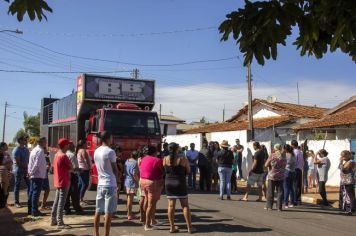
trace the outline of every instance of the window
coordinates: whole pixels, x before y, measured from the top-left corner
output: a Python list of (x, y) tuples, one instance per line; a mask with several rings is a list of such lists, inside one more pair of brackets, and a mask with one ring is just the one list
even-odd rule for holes
[(127, 136), (140, 135), (160, 135), (160, 130), (157, 115), (158, 114), (146, 112), (139, 112), (117, 111), (107, 111), (105, 119), (105, 130), (109, 130), (111, 132), (115, 135), (123, 135)]

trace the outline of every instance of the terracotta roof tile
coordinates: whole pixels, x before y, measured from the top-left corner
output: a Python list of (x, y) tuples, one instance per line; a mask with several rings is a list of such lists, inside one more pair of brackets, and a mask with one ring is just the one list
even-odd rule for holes
[(294, 127), (294, 129), (300, 130), (303, 129), (319, 128), (326, 127), (331, 127), (336, 126), (347, 125), (356, 124), (356, 107), (352, 107), (348, 109), (338, 113), (330, 114), (332, 115), (327, 115), (321, 119), (310, 122), (300, 125)]
[[(261, 99), (254, 99), (253, 104), (254, 105), (259, 104), (259, 103), (270, 107), (273, 109), (287, 113), (285, 114), (287, 115), (296, 117), (313, 118), (321, 118), (327, 110), (328, 109), (314, 106), (308, 106), (289, 103), (284, 103), (280, 102), (270, 103), (265, 100)], [(233, 121), (243, 114), (247, 114), (247, 106), (245, 106), (235, 115), (230, 119), (227, 121)]]
[[(184, 133), (203, 133), (218, 132), (227, 131), (242, 130), (246, 130), (248, 127), (248, 123), (247, 119), (242, 121), (227, 122), (221, 123), (217, 123), (203, 126), (198, 128), (188, 130)], [(289, 116), (280, 116), (280, 117), (258, 118), (254, 119), (254, 128), (267, 128), (293, 119), (293, 117)]]

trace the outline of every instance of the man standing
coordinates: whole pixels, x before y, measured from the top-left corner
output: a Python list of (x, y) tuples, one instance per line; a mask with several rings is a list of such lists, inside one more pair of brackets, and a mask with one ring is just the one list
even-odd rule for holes
[(112, 136), (109, 132), (105, 131), (100, 134), (101, 137), (102, 145), (95, 151), (94, 156), (94, 160), (97, 168), (98, 174), (98, 183), (96, 201), (96, 210), (94, 222), (94, 229), (95, 227), (94, 235), (99, 236), (100, 215), (105, 212), (105, 221), (104, 225), (105, 229), (105, 236), (109, 236), (110, 234), (111, 221), (112, 215), (116, 212), (117, 204), (117, 189), (118, 175), (118, 171), (116, 163), (116, 155), (114, 151), (110, 147), (112, 143)]
[(243, 180), (245, 179), (243, 179), (242, 166), (242, 160), (243, 156), (244, 146), (240, 144), (240, 140), (238, 139), (235, 140), (236, 144), (235, 146), (237, 153), (237, 163), (239, 174), (239, 175), (238, 179)]
[(28, 200), (28, 214), (34, 217), (41, 216), (42, 214), (38, 209), (38, 203), (44, 179), (46, 178), (47, 164), (45, 157), (44, 149), (46, 148), (47, 143), (46, 138), (42, 137), (38, 142), (38, 145), (32, 150), (29, 158), (28, 171), (28, 175), (30, 179), (30, 188)]
[(188, 179), (188, 183), (189, 187), (195, 190), (196, 188), (196, 180), (197, 164), (199, 153), (199, 152), (195, 150), (195, 145), (196, 144), (192, 143), (190, 145), (190, 150), (188, 150), (186, 155), (189, 161), (190, 165), (190, 171)]
[(257, 182), (259, 197), (257, 201), (262, 201), (262, 189), (264, 173), (265, 155), (261, 148), (261, 146), (259, 142), (254, 142), (253, 145), (255, 152), (253, 156), (253, 160), (252, 169), (250, 170), (248, 180), (246, 192), (245, 196), (240, 200), (244, 201), (248, 201), (249, 192), (250, 192), (252, 186)]
[(67, 197), (64, 209), (65, 209), (65, 214), (67, 215), (71, 214), (70, 203), (72, 200), (72, 205), (75, 211), (75, 215), (79, 215), (83, 213), (82, 207), (80, 205), (80, 196), (78, 184), (79, 165), (78, 162), (77, 157), (75, 154), (75, 148), (74, 144), (70, 141), (68, 152), (67, 150), (66, 154), (71, 162), (72, 166), (71, 176), (70, 181), (70, 186)]
[(66, 153), (68, 149), (70, 142), (68, 139), (63, 138), (58, 141), (58, 145), (59, 149), (54, 158), (53, 166), (54, 178), (54, 186), (56, 189), (56, 193), (55, 198), (52, 209), (51, 218), (51, 226), (57, 225), (57, 229), (68, 229), (72, 228), (68, 225), (65, 225), (63, 221), (63, 212), (68, 192), (70, 185), (70, 171), (72, 170), (72, 166), (70, 161)]
[(211, 161), (212, 157), (208, 156), (210, 155), (210, 153), (208, 149), (208, 145), (207, 141), (203, 141), (202, 148), (199, 153), (198, 164), (200, 176), (199, 184), (201, 192), (202, 191), (204, 191), (205, 186), (206, 188), (206, 189), (209, 193), (211, 189)]
[(303, 178), (302, 171), (304, 167), (304, 160), (302, 151), (298, 148), (298, 143), (296, 140), (292, 140), (291, 145), (293, 147), (293, 151), (296, 158), (295, 178), (294, 184), (294, 198), (296, 202), (295, 201), (294, 205), (299, 205), (301, 204), (302, 184)]
[(17, 139), (17, 141), (19, 145), (14, 149), (12, 154), (13, 158), (13, 172), (15, 180), (14, 191), (15, 208), (19, 208), (21, 207), (19, 199), (19, 193), (22, 179), (24, 180), (27, 186), (27, 192), (29, 195), (30, 186), (30, 182), (27, 175), (29, 159), (29, 155), (30, 155), (29, 151), (27, 147), (27, 137), (23, 136), (22, 136)]

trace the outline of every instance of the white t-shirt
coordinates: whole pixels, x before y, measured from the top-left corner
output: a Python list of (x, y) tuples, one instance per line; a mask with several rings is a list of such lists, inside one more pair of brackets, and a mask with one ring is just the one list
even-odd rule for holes
[(94, 159), (98, 173), (98, 186), (113, 187), (117, 187), (117, 184), (116, 177), (113, 172), (111, 163), (115, 163), (116, 165), (116, 155), (114, 151), (110, 148), (106, 146), (100, 146), (94, 153)]
[(312, 157), (308, 157), (307, 161), (308, 163), (309, 170), (314, 170), (315, 169), (314, 158)]

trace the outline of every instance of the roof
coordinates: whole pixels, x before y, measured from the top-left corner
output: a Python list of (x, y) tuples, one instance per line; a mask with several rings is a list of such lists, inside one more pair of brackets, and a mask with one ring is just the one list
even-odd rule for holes
[(348, 125), (356, 124), (356, 107), (352, 107), (343, 111), (336, 113), (324, 116), (323, 118), (310, 122), (300, 125), (295, 126), (294, 129), (298, 130), (305, 129), (319, 128), (330, 127)]
[[(292, 116), (298, 118), (321, 118), (327, 110), (326, 108), (317, 107), (315, 106), (308, 106), (289, 103), (284, 103), (280, 102), (270, 103), (268, 101), (261, 99), (254, 99), (253, 101), (253, 105), (262, 104), (271, 108), (278, 111), (282, 111), (286, 114), (284, 115)], [(228, 120), (228, 122), (236, 120), (238, 117), (244, 114), (247, 114), (248, 108), (246, 104), (238, 113)]]
[[(201, 133), (220, 132), (227, 131), (244, 130), (248, 129), (248, 120), (244, 120), (240, 121), (236, 121), (230, 122), (218, 123), (207, 125), (201, 127), (188, 130), (184, 133)], [(266, 128), (283, 123), (289, 121), (293, 120), (294, 118), (290, 116), (277, 116), (279, 117), (257, 118), (253, 119), (254, 124), (254, 128)]]
[(166, 121), (177, 122), (182, 123), (186, 121), (172, 115), (161, 115), (160, 118), (161, 121)]
[(328, 115), (335, 113), (342, 108), (356, 101), (356, 95), (355, 95), (344, 101), (335, 107), (326, 112), (327, 116)]

